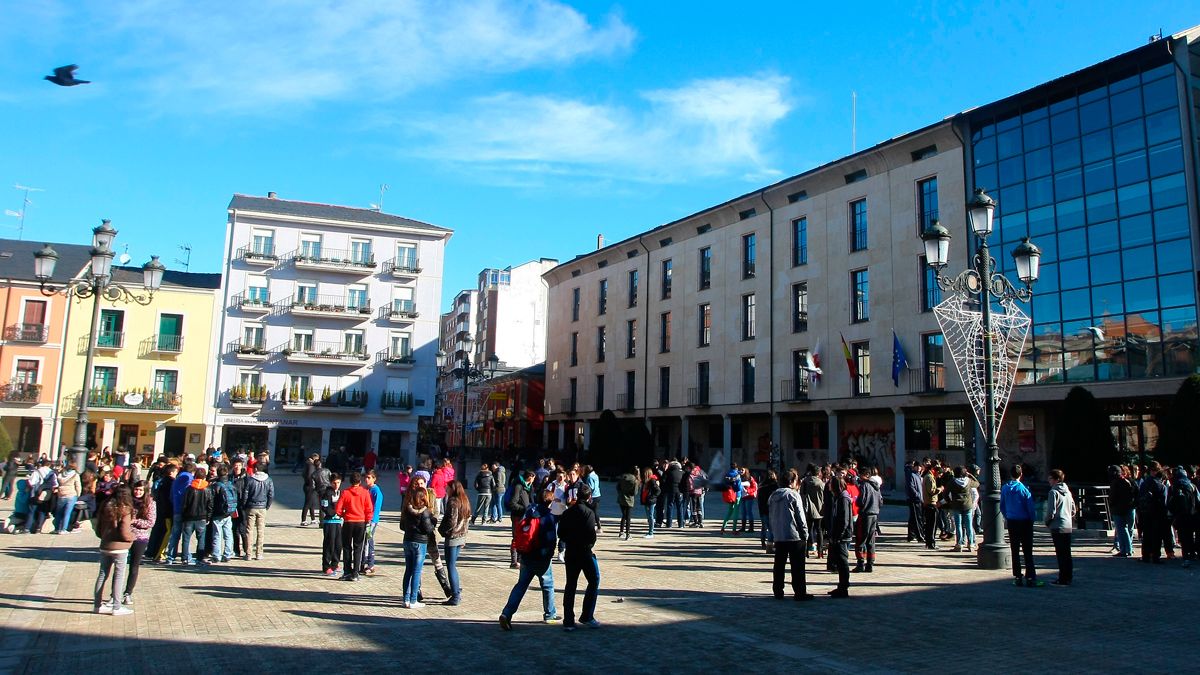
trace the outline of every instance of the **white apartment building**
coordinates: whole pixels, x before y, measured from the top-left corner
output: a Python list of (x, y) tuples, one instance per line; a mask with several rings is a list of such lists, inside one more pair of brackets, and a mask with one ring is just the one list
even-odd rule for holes
[(433, 415), (444, 248), (452, 231), (407, 218), (364, 209), (280, 199), (270, 192), (266, 198), (236, 194), (230, 204), (224, 256), (224, 312), (219, 316), (221, 341), (217, 384), (214, 392), (216, 437), (225, 449), (272, 449), (277, 461), (292, 462), (301, 453), (343, 446), (359, 457), (371, 446), (381, 454), (415, 461), (419, 417)]
[(520, 265), (503, 269), (488, 268), (479, 272), (477, 296), (477, 322), (474, 334), (473, 363), (484, 363), (493, 353), (509, 368), (520, 369), (543, 362), (546, 354), (546, 331), (545, 320), (548, 297), (547, 284), (543, 275), (557, 265), (557, 259), (540, 258)]

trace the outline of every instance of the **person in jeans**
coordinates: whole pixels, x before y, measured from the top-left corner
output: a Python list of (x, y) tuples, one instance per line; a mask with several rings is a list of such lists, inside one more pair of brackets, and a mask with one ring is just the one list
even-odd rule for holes
[(1050, 530), (1059, 570), (1058, 578), (1052, 582), (1054, 585), (1067, 586), (1071, 585), (1073, 577), (1073, 563), (1071, 555), (1071, 535), (1076, 508), (1075, 503), (1068, 487), (1065, 483), (1065, 475), (1060, 469), (1053, 469), (1049, 475), (1050, 489), (1046, 505), (1046, 525)]
[[(512, 629), (511, 619), (517, 610), (534, 577), (538, 577), (542, 593), (543, 607), (543, 621), (549, 625), (560, 621), (555, 608), (554, 585), (552, 562), (557, 542), (557, 520), (550, 510), (550, 505), (555, 495), (552, 487), (542, 491), (536, 503), (529, 506), (520, 518), (538, 518), (538, 539), (532, 550), (520, 553), (520, 574), (499, 617), (500, 628), (507, 631)], [(533, 476), (532, 472), (527, 472), (532, 480)]]
[(809, 532), (808, 551), (814, 553), (817, 559), (823, 558), (825, 549), (823, 520), (825, 496), (825, 483), (822, 479), (818, 467), (810, 463), (807, 468), (805, 477), (801, 481), (800, 491), (803, 502)]
[(475, 519), (470, 516), (470, 502), (465, 490), (458, 481), (451, 481), (447, 487), (446, 505), (438, 530), (444, 540), (445, 562), (451, 593), (446, 605), (458, 605), (461, 601), (461, 584), (457, 566), (457, 560), (464, 544), (470, 523)]
[(648, 531), (644, 537), (648, 539), (654, 537), (655, 515), (655, 508), (662, 495), (661, 483), (652, 468), (648, 467), (644, 470), (641, 493), (641, 500), (646, 512)]
[(246, 559), (249, 550), (247, 520), (243, 498), (248, 479), (248, 475), (245, 469), (245, 462), (241, 459), (235, 459), (231, 464), (230, 479), (237, 498), (237, 507), (231, 519), (231, 524), (233, 532), (233, 545), (234, 557)]
[[(1023, 470), (1020, 464), (1014, 464), (1010, 469), (1011, 480), (1002, 486), (1000, 498), (1000, 510), (1005, 519), (1009, 535), (1015, 586), (1039, 587), (1045, 584), (1036, 577), (1033, 555), (1033, 527), (1036, 514), (1032, 494), (1021, 481)], [(1023, 550), (1025, 556), (1024, 577), (1022, 577), (1022, 564), (1020, 555)]]
[(1114, 465), (1109, 468), (1110, 477), (1109, 490), (1109, 503), (1113, 518), (1113, 524), (1115, 531), (1114, 545), (1116, 549), (1116, 557), (1131, 557), (1133, 553), (1133, 539), (1134, 509), (1137, 497), (1137, 487), (1133, 484), (1125, 467)]
[(940, 518), (938, 505), (942, 489), (934, 472), (932, 463), (926, 460), (921, 486), (922, 516), (924, 523), (924, 542), (927, 549), (938, 550), (935, 537), (935, 531)]
[(402, 607), (409, 609), (420, 609), (426, 606), (420, 601), (421, 593), (421, 573), (430, 540), (436, 529), (435, 519), (431, 506), (432, 501), (430, 491), (424, 488), (421, 480), (419, 490), (411, 484), (405, 495), (401, 511), (401, 526), (404, 531), (404, 545), (405, 568), (403, 578), (403, 594)]
[[(100, 539), (100, 567), (94, 590), (94, 600), (93, 611), (98, 614), (125, 615), (132, 614), (132, 610), (122, 604), (122, 594), (126, 580), (126, 565), (130, 548), (135, 538), (132, 528), (133, 512), (131, 493), (126, 486), (119, 486), (99, 510), (97, 529)], [(103, 602), (105, 593), (110, 588), (111, 592), (108, 603)]]
[[(253, 560), (261, 560), (264, 548), (266, 516), (273, 503), (274, 493), (273, 483), (267, 472), (267, 464), (260, 457), (255, 472), (246, 476), (243, 492), (239, 499), (240, 506), (239, 510), (243, 511), (247, 530), (253, 529), (255, 534), (253, 546)], [(251, 558), (248, 540), (242, 554), (244, 560)]]
[(157, 512), (156, 501), (149, 493), (149, 487), (147, 481), (141, 480), (132, 485), (132, 514), (131, 527), (134, 537), (129, 553), (127, 577), (122, 598), (123, 604), (127, 606), (133, 605), (133, 593), (138, 579), (141, 563), (149, 545), (150, 533), (156, 522)]
[[(193, 479), (185, 495), (181, 514), (182, 524), (182, 537), (181, 541), (183, 561), (185, 565), (192, 565), (199, 558), (203, 558), (207, 525), (213, 514), (213, 493), (208, 490), (207, 473), (205, 467), (197, 467), (194, 471)], [(196, 557), (193, 557), (190, 544), (194, 533), (197, 541)]]
[(57, 501), (54, 511), (54, 534), (61, 534), (68, 533), (70, 526), (70, 521), (75, 509), (75, 505), (81, 492), (81, 482), (80, 477), (73, 467), (68, 465), (59, 472), (56, 490)]
[(152, 496), (155, 503), (156, 518), (149, 536), (148, 547), (146, 554), (155, 562), (160, 563), (164, 562), (169, 539), (169, 534), (172, 528), (173, 511), (172, 494), (173, 483), (179, 470), (178, 464), (172, 463), (166, 463), (159, 473), (158, 484), (153, 490)]
[(367, 576), (373, 576), (375, 572), (375, 537), (384, 501), (383, 491), (377, 484), (377, 474), (374, 468), (367, 470), (363, 476), (364, 486), (370, 496), (372, 504), (372, 517), (365, 532), (365, 538), (361, 573)]
[(578, 623), (595, 629), (601, 625), (594, 617), (600, 577), (597, 560), (593, 550), (597, 538), (595, 510), (588, 505), (592, 498), (591, 487), (584, 484), (578, 491), (576, 503), (566, 510), (559, 521), (558, 534), (560, 540), (566, 542), (565, 567), (567, 581), (564, 598), (564, 630), (569, 631), (575, 630), (574, 602), (580, 573), (584, 575), (587, 585)]
[(785, 566), (790, 565), (792, 591), (796, 601), (812, 600), (814, 596), (807, 593), (805, 574), (805, 551), (809, 535), (807, 526), (804, 500), (799, 490), (801, 482), (798, 472), (790, 468), (785, 476), (785, 485), (774, 490), (767, 500), (769, 527), (774, 545), (773, 592), (775, 598), (780, 599), (784, 598), (784, 584)]
[(682, 528), (684, 521), (684, 506), (683, 485), (685, 473), (679, 461), (673, 459), (667, 465), (661, 476), (660, 481), (662, 492), (661, 499), (664, 503), (662, 511), (664, 515), (662, 522), (665, 530), (671, 528), (672, 514), (674, 512), (678, 528)]
[(488, 523), (498, 523), (502, 521), (503, 510), (506, 506), (501, 503), (503, 495), (508, 486), (507, 483), (507, 472), (504, 466), (498, 462), (494, 462), (491, 468), (493, 476), (493, 483), (491, 503), (488, 515)]
[(905, 468), (906, 482), (906, 494), (908, 506), (907, 541), (911, 542), (915, 540), (921, 543), (925, 543), (923, 514), (922, 513), (922, 485), (921, 464), (915, 460)]
[(182, 515), (184, 498), (193, 478), (193, 473), (196, 469), (196, 463), (189, 461), (183, 465), (183, 469), (176, 476), (171, 486), (172, 515), (168, 546), (165, 555), (165, 563), (169, 565), (173, 563), (178, 554), (179, 544), (183, 530), (183, 520)]
[(495, 479), (487, 463), (483, 463), (474, 480), (474, 488), (477, 493), (477, 500), (474, 512), (470, 519), (470, 524), (474, 524), (477, 519), (490, 522), (489, 515)]
[(212, 484), (213, 495), (213, 514), (212, 519), (214, 539), (211, 548), (210, 562), (227, 563), (234, 554), (233, 549), (233, 536), (232, 519), (237, 511), (237, 497), (235, 489), (230, 477), (230, 471), (228, 465), (222, 464), (217, 467), (216, 474), (216, 482)]
[(363, 548), (367, 526), (373, 516), (373, 510), (370, 493), (361, 485), (363, 477), (357, 472), (351, 472), (348, 478), (349, 486), (340, 496), (335, 511), (343, 520), (342, 530), (343, 570), (342, 580), (353, 581), (359, 579), (363, 563)]

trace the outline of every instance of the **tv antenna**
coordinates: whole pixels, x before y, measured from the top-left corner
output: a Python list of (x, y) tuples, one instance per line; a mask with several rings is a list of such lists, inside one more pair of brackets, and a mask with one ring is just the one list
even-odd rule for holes
[(382, 213), (384, 201), (384, 193), (391, 188), (388, 184), (384, 183), (379, 186), (380, 197), (379, 198), (379, 202), (370, 204), (370, 209)]
[(185, 254), (183, 261), (178, 258), (174, 259), (175, 263), (183, 265), (185, 272), (189, 271), (192, 248), (189, 244), (178, 245), (178, 248), (186, 253)]
[(18, 211), (13, 211), (5, 208), (5, 215), (19, 218), (18, 231), (18, 240), (23, 239), (23, 232), (27, 210), (32, 203), (29, 197), (30, 192), (42, 192), (44, 189), (17, 184), (14, 184), (14, 189), (24, 192), (22, 208)]

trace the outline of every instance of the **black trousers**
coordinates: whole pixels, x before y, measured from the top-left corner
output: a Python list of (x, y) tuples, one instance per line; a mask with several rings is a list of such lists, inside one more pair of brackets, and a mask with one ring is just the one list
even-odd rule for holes
[(818, 556), (824, 555), (825, 536), (825, 532), (823, 524), (823, 518), (814, 518), (810, 524), (809, 539), (809, 544), (815, 547)]
[(632, 507), (622, 503), (620, 505), (621, 516), (618, 534), (625, 533), (630, 533), (631, 523), (631, 515)]
[(773, 594), (781, 598), (784, 594), (785, 568), (790, 566), (791, 586), (794, 596), (806, 595), (805, 559), (805, 550), (806, 542), (800, 541), (774, 541)]
[(233, 543), (235, 555), (249, 555), (250, 551), (248, 535), (247, 522), (244, 513), (239, 510), (238, 515), (232, 519), (233, 539)]
[(1073, 578), (1073, 562), (1071, 552), (1071, 532), (1061, 532), (1052, 530), (1051, 535), (1054, 547), (1059, 572), (1058, 581), (1065, 583), (1070, 583)]
[(1180, 516), (1175, 519), (1175, 525), (1178, 535), (1178, 540), (1180, 545), (1182, 557), (1186, 560), (1192, 560), (1197, 559), (1197, 544), (1196, 539), (1197, 521), (1200, 517), (1196, 515), (1190, 516)]
[(849, 569), (849, 548), (847, 540), (830, 542), (830, 556), (839, 577), (837, 588), (839, 590), (848, 590), (850, 573)]
[(1139, 520), (1142, 529), (1141, 540), (1141, 557), (1144, 562), (1156, 562), (1161, 558), (1167, 525), (1165, 518), (1155, 516), (1143, 517), (1139, 513)]
[(1021, 553), (1023, 549), (1025, 559), (1024, 577), (1028, 579), (1036, 578), (1033, 554), (1033, 522), (1028, 520), (1008, 520), (1008, 528), (1014, 577), (1022, 578), (1022, 570)]
[(936, 545), (936, 541), (934, 537), (934, 532), (938, 522), (938, 509), (934, 506), (926, 505), (922, 507), (922, 513), (924, 520), (924, 542), (928, 548), (932, 548)]
[(878, 528), (878, 515), (860, 514), (856, 524), (856, 539), (856, 560), (873, 562), (875, 558), (875, 551)]
[(338, 569), (342, 556), (342, 523), (325, 523), (323, 527), (322, 570)]
[(163, 540), (169, 533), (167, 529), (167, 519), (161, 517), (156, 519), (150, 533), (147, 550), (151, 552), (152, 555), (158, 551), (161, 547)]
[(590, 550), (585, 554), (572, 554), (568, 551), (565, 557), (565, 572), (567, 578), (563, 602), (564, 614), (564, 621), (566, 625), (574, 625), (574, 606), (579, 576), (581, 571), (587, 582), (587, 586), (581, 613), (579, 617), (580, 622), (586, 623), (594, 619), (594, 612), (598, 594), (599, 574), (597, 559)]
[(916, 540), (924, 543), (925, 539), (924, 528), (924, 520), (919, 501), (910, 500), (908, 503), (909, 511), (907, 531), (907, 537), (909, 541)]
[(142, 561), (149, 544), (148, 540), (135, 540), (131, 546), (128, 559), (126, 581), (124, 592), (125, 595), (132, 595), (137, 582)]
[(344, 575), (353, 578), (358, 576), (359, 571), (362, 567), (363, 553), (367, 522), (345, 522), (342, 527), (342, 536)]
[(319, 522), (319, 501), (318, 496), (315, 490), (305, 487), (304, 492), (304, 504), (301, 513), (301, 522), (305, 522), (310, 520), (314, 522)]

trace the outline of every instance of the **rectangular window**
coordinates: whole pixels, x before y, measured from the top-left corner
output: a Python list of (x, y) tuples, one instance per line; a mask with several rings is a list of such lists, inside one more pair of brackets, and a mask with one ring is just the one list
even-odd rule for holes
[(314, 332), (310, 329), (294, 329), (292, 337), (292, 350), (296, 352), (306, 353), (314, 351)]
[(257, 371), (248, 370), (239, 371), (239, 384), (247, 389), (247, 394), (253, 388), (261, 387), (261, 373)]
[(709, 401), (710, 385), (710, 364), (707, 362), (699, 362), (697, 365), (697, 397), (693, 404), (708, 405)]
[(871, 395), (870, 366), (870, 353), (869, 342), (858, 342), (851, 345), (852, 356), (857, 372), (857, 376), (854, 380), (854, 388), (853, 395), (858, 396), (867, 396)]
[(742, 403), (752, 403), (755, 399), (755, 356), (747, 356), (742, 358)]
[[(313, 400), (320, 393), (312, 391), (311, 378), (307, 375), (294, 375), (289, 375), (289, 392), (290, 400), (295, 401)], [(311, 390), (312, 397), (308, 396)]]
[(273, 230), (261, 229), (253, 229), (251, 239), (251, 251), (256, 254), (266, 256), (271, 256), (275, 255), (274, 246), (274, 234)]
[(699, 250), (699, 290), (711, 288), (712, 256), (711, 247), (705, 247)]
[(367, 239), (356, 239), (350, 240), (351, 250), (351, 261), (356, 264), (365, 265), (372, 263), (374, 261), (372, 251), (371, 240)]
[(807, 264), (808, 251), (807, 230), (807, 217), (802, 217), (793, 221), (793, 244), (792, 253), (793, 265), (796, 266)]
[(96, 346), (102, 348), (120, 348), (123, 344), (123, 310), (101, 309), (100, 325), (96, 339)]
[(660, 315), (660, 353), (666, 353), (671, 351), (671, 312), (665, 312)]
[(712, 317), (711, 310), (711, 304), (706, 303), (699, 305), (699, 327), (698, 346), (703, 347), (708, 346), (711, 341), (711, 321)]
[(809, 350), (803, 349), (793, 351), (792, 374), (792, 390), (784, 393), (786, 400), (805, 400), (808, 396), (810, 376)]
[(311, 260), (319, 260), (322, 253), (322, 236), (319, 234), (300, 234), (300, 254), (301, 258)]
[(927, 263), (927, 258), (920, 255), (919, 260), (921, 279), (921, 312), (931, 312), (935, 306), (941, 302), (941, 290), (937, 283), (937, 278), (936, 271), (931, 268)]
[(390, 342), (389, 346), (390, 354), (393, 358), (412, 358), (412, 335), (408, 332), (395, 332), (390, 334)]
[(355, 330), (351, 331), (346, 331), (343, 335), (343, 344), (342, 346), (343, 354), (352, 355), (364, 355), (364, 333), (360, 330)]
[(155, 370), (154, 375), (154, 383), (153, 388), (155, 391), (174, 394), (178, 392), (178, 371), (174, 370)]
[(352, 309), (370, 307), (368, 293), (368, 289), (366, 285), (352, 285), (347, 287), (347, 308)]
[(318, 291), (318, 286), (316, 282), (310, 281), (302, 281), (298, 280), (296, 283), (296, 293), (295, 302), (298, 304), (313, 304), (317, 303)]
[(568, 385), (568, 391), (569, 395), (568, 400), (568, 412), (573, 414), (577, 410), (578, 394), (578, 384), (576, 378), (569, 378)]
[(742, 340), (749, 340), (756, 338), (756, 298), (755, 294), (748, 294), (743, 297)]
[(575, 322), (579, 321), (580, 305), (581, 300), (579, 288), (574, 288), (572, 291), (572, 321)]
[(608, 280), (604, 279), (599, 282), (599, 302), (598, 304), (599, 308), (598, 315), (605, 315), (607, 310), (608, 288)]
[(851, 251), (859, 251), (868, 248), (868, 227), (867, 204), (866, 199), (862, 199), (851, 202), (849, 206), (851, 229)]
[(630, 270), (628, 274), (628, 306), (633, 307), (637, 306), (638, 300), (638, 289), (639, 279), (638, 270)]
[(605, 375), (595, 375), (595, 411), (603, 411), (605, 408)]
[(597, 329), (597, 362), (604, 362), (606, 357), (606, 326), (599, 326)]
[(670, 408), (670, 367), (660, 367), (660, 387), (659, 406), (663, 408)]
[(410, 313), (415, 312), (415, 304), (413, 298), (415, 289), (410, 286), (393, 286), (392, 291), (392, 313)]
[(243, 347), (256, 348), (261, 349), (265, 348), (264, 331), (264, 326), (259, 323), (243, 323), (242, 344)]
[(626, 358), (632, 358), (636, 356), (637, 326), (637, 320), (627, 320)]
[(634, 410), (636, 407), (636, 371), (626, 371), (625, 394), (625, 410)]
[(263, 306), (269, 304), (268, 280), (263, 276), (259, 275), (248, 275), (247, 280), (246, 299), (253, 304)]
[(855, 323), (869, 321), (869, 281), (867, 268), (851, 272), (851, 321)]
[(797, 333), (807, 331), (808, 327), (808, 295), (807, 282), (800, 282), (793, 285), (792, 289), (793, 303), (793, 332)]
[(16, 365), (14, 377), (14, 383), (18, 385), (34, 385), (38, 384), (39, 361), (27, 359), (18, 359)]
[(756, 271), (756, 236), (753, 232), (743, 236), (743, 279), (754, 278)]
[(924, 392), (945, 391), (945, 373), (944, 338), (941, 333), (927, 334), (923, 336), (922, 351)]
[(937, 185), (937, 176), (918, 181), (918, 235), (929, 229), (939, 218), (938, 212), (939, 208)]
[(578, 344), (579, 332), (573, 332), (571, 336), (570, 366), (578, 366)]
[(157, 338), (157, 350), (161, 352), (181, 352), (183, 331), (183, 315), (177, 314), (164, 314), (159, 315), (159, 330)]
[(398, 270), (415, 271), (419, 269), (418, 250), (416, 243), (397, 243), (395, 266)]
[(661, 283), (662, 289), (662, 299), (667, 299), (671, 297), (672, 287), (672, 259), (662, 261)]
[(109, 366), (95, 366), (93, 369), (93, 375), (91, 389), (101, 391), (115, 391), (117, 384), (117, 368)]

